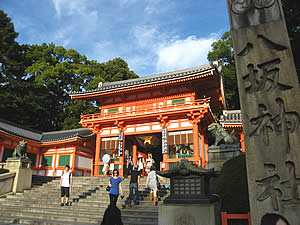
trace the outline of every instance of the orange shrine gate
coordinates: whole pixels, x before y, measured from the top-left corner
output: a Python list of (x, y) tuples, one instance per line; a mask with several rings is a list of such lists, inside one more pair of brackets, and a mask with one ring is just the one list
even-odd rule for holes
[(162, 170), (173, 168), (183, 157), (204, 168), (208, 160), (207, 154), (208, 142), (207, 126), (215, 121), (213, 113), (220, 113), (224, 108), (224, 99), (221, 78), (216, 65), (205, 65), (200, 67), (129, 80), (99, 84), (97, 89), (84, 92), (74, 92), (70, 93), (71, 98), (97, 102), (100, 110), (98, 114), (82, 115), (80, 124), (96, 134), (96, 142), (93, 175), (97, 176), (102, 174), (103, 163), (102, 158), (104, 154), (109, 154), (114, 164), (114, 168), (118, 169), (123, 176), (128, 155), (132, 155), (135, 164), (139, 153), (144, 156), (148, 153), (152, 153), (157, 166)]

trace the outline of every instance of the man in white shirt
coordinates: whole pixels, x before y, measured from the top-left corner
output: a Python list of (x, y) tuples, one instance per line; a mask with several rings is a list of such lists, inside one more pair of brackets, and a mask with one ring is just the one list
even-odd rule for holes
[[(72, 173), (71, 173), (69, 165), (66, 165), (63, 174), (61, 176), (60, 183), (59, 187), (61, 188), (61, 206), (67, 205), (67, 206), (71, 205), (69, 203), (69, 195), (71, 190), (72, 182)], [(64, 199), (66, 196), (66, 204), (64, 203)]]

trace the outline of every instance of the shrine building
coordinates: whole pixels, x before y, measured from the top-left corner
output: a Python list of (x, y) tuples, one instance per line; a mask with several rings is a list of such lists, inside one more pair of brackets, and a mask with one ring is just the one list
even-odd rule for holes
[(118, 169), (123, 174), (128, 156), (132, 156), (135, 164), (140, 154), (145, 158), (148, 153), (152, 153), (157, 168), (164, 170), (174, 167), (177, 162), (185, 158), (204, 168), (208, 160), (207, 156), (208, 140), (207, 128), (209, 124), (216, 122), (214, 113), (220, 113), (224, 108), (224, 97), (220, 73), (218, 72), (217, 65), (205, 65), (199, 67), (134, 79), (100, 84), (97, 89), (81, 92), (70, 92), (71, 99), (94, 101), (99, 105), (100, 112), (96, 114), (82, 115), (80, 124), (96, 134), (96, 142), (94, 168), (94, 176), (102, 174), (103, 165), (102, 158), (105, 154), (109, 154), (114, 162), (114, 168)]
[(152, 153), (157, 169), (166, 170), (173, 168), (181, 159), (185, 158), (199, 166), (205, 168), (209, 160), (207, 152), (210, 134), (206, 129), (211, 123), (215, 123), (217, 116), (223, 114), (220, 119), (222, 126), (228, 130), (235, 129), (237, 137), (241, 140), (242, 151), (244, 151), (243, 136), (240, 110), (234, 111), (226, 111), (221, 72), (217, 65), (208, 65), (140, 78), (107, 83), (100, 83), (96, 89), (82, 92), (73, 92), (69, 93), (72, 99), (84, 100), (95, 102), (99, 105), (99, 113), (87, 115), (81, 115), (80, 123), (84, 128), (63, 131), (45, 132), (33, 130), (5, 120), (0, 120), (0, 167), (11, 154), (20, 140), (25, 140), (28, 144), (27, 152), (32, 161), (33, 175), (60, 176), (65, 165), (70, 165), (73, 174), (79, 176), (102, 176), (104, 163), (102, 159), (107, 153), (110, 157), (110, 168), (119, 170), (121, 176), (126, 174), (126, 166), (129, 155), (133, 157), (134, 164), (138, 161), (138, 156), (142, 156), (145, 160), (148, 153)]

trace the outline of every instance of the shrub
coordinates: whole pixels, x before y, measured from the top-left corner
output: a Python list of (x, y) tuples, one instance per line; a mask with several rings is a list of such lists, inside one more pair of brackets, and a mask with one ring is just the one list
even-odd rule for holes
[(218, 178), (217, 189), (217, 193), (221, 198), (221, 211), (225, 211), (229, 213), (248, 213), (250, 209), (249, 206), (249, 199), (247, 178), (245, 154), (242, 154), (233, 158), (224, 163), (222, 168), (220, 177)]

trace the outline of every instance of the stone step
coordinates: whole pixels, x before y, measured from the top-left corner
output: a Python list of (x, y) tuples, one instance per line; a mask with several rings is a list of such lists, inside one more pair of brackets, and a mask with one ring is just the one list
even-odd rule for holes
[[(78, 223), (62, 221), (55, 221), (40, 219), (33, 219), (23, 218), (19, 218), (16, 220), (16, 217), (5, 216), (1, 216), (0, 214), (0, 221), (6, 222), (2, 224), (4, 225), (8, 225), (7, 224), (13, 225), (16, 224), (23, 225), (27, 224), (34, 225), (97, 225), (101, 224), (102, 219), (97, 223)], [(123, 224), (126, 225), (158, 225), (158, 222), (154, 221), (150, 222), (151, 221), (130, 221), (122, 220)], [(15, 224), (14, 221), (16, 221), (17, 222)]]
[[(43, 219), (48, 220), (59, 220), (69, 222), (93, 223), (95, 223), (99, 221), (104, 212), (105, 211), (97, 213), (99, 214), (94, 214), (89, 212), (83, 213), (85, 212), (79, 213), (81, 214), (74, 212), (70, 211), (66, 211), (62, 208), (59, 212), (59, 210), (53, 211), (47, 210), (49, 211), (44, 211), (21, 210), (2, 210), (0, 211), (3, 215), (27, 218)], [(131, 214), (124, 214), (123, 212), (122, 216), (122, 220), (132, 221), (130, 220), (139, 221), (147, 221), (152, 222), (157, 221), (157, 213), (153, 215)]]
[(90, 217), (86, 216), (82, 216), (76, 215), (78, 216), (59, 215), (55, 213), (49, 213), (51, 212), (44, 213), (40, 213), (16, 211), (2, 211), (3, 215), (9, 216), (13, 216), (18, 217), (32, 219), (33, 217), (35, 221), (36, 219), (51, 220), (55, 220), (69, 222), (76, 222), (90, 224), (90, 223), (94, 224), (99, 223), (100, 219), (101, 219), (101, 215), (97, 216)]
[(86, 222), (83, 223), (79, 222), (72, 222), (53, 220), (42, 219), (34, 218), (20, 217), (12, 216), (0, 215), (0, 221), (8, 224), (18, 224), (41, 225), (98, 225), (100, 224), (102, 220), (100, 220), (96, 223), (92, 223)]

